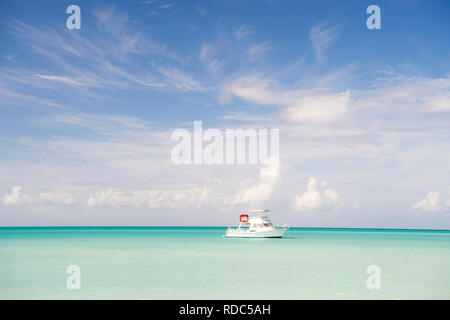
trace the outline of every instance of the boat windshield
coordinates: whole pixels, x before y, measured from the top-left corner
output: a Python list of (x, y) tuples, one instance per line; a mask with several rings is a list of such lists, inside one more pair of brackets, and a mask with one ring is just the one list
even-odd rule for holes
[(274, 227), (269, 223), (263, 223), (261, 224), (254, 224), (253, 223), (252, 228), (256, 228), (254, 229), (259, 228), (267, 227), (269, 228)]

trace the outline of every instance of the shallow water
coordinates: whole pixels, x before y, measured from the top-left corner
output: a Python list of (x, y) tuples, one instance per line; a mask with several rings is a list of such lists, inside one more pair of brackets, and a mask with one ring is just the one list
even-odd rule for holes
[[(53, 228), (0, 228), (0, 299), (7, 299), (450, 299), (450, 231), (358, 229), (293, 228), (288, 233), (288, 237), (281, 239), (223, 239), (226, 228), (210, 227), (57, 227)], [(66, 270), (69, 265), (78, 265), (81, 271), (81, 290), (69, 290), (66, 286), (67, 275)], [(381, 270), (381, 289), (369, 290), (365, 283), (369, 276), (365, 271), (369, 265), (378, 265)]]

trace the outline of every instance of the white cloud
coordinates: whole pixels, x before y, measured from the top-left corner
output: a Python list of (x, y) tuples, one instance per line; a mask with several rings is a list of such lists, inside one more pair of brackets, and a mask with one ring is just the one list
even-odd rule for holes
[(385, 79), (383, 82), (387, 82), (389, 84), (375, 89), (358, 99), (356, 105), (362, 110), (367, 110), (367, 108), (372, 108), (376, 110), (402, 111), (410, 113), (413, 112), (425, 112), (429, 113), (436, 112), (450, 112), (450, 78), (420, 78), (412, 77), (406, 78), (400, 75), (393, 74), (394, 80)]
[(294, 203), (294, 208), (299, 209), (305, 208), (306, 209), (315, 209), (320, 206), (322, 202), (322, 198), (320, 193), (318, 189), (317, 188), (317, 183), (315, 178), (310, 178), (308, 182), (307, 188), (306, 192), (301, 195), (297, 196)]
[[(58, 219), (68, 224), (77, 223), (77, 214), (90, 211), (79, 220), (106, 224), (117, 218), (126, 223), (141, 220), (132, 214), (149, 211), (151, 207), (153, 212), (177, 212), (178, 219), (188, 219), (186, 223), (202, 223), (201, 215), (211, 217), (209, 223), (228, 224), (226, 214), (209, 214), (208, 208), (218, 208), (227, 214), (245, 207), (259, 207), (263, 205), (283, 212), (283, 220), (290, 223), (317, 225), (325, 222), (318, 220), (324, 215), (291, 215), (297, 210), (301, 212), (345, 212), (336, 205), (344, 194), (354, 191), (355, 197), (366, 203), (370, 188), (388, 186), (393, 189), (409, 190), (406, 182), (440, 181), (448, 168), (449, 158), (445, 127), (438, 132), (424, 131), (401, 133), (366, 127), (361, 130), (355, 130), (351, 127), (341, 129), (334, 126), (281, 126), (280, 131), (281, 136), (280, 154), (283, 166), (283, 176), (289, 178), (281, 180), (256, 167), (224, 167), (186, 166), (174, 168), (170, 161), (170, 128), (155, 128), (153, 124), (135, 118), (101, 114), (65, 113), (50, 117), (50, 123), (58, 128), (68, 124), (96, 130), (83, 130), (85, 137), (58, 136), (47, 139), (36, 138), (18, 143), (17, 148), (22, 153), (31, 155), (40, 162), (25, 160), (0, 163), (0, 172), (9, 190), (12, 185), (21, 185), (21, 180), (37, 187), (38, 191), (26, 189), (26, 193), (37, 195), (32, 197), (33, 202), (19, 201), (25, 207), (9, 206), (1, 208), (2, 214), (10, 213), (19, 225), (20, 214), (12, 214), (14, 210), (35, 214), (24, 219), (22, 223), (39, 223), (45, 216), (39, 213), (40, 208), (59, 210), (73, 210), (73, 214), (59, 215)], [(301, 172), (307, 168), (311, 176), (322, 175), (354, 185), (343, 189), (336, 189), (317, 180), (315, 187), (319, 197), (314, 198), (314, 192), (308, 197), (301, 198), (305, 190), (297, 190), (299, 198), (303, 200), (302, 209), (292, 208), (294, 197), (290, 183), (304, 179)], [(171, 220), (165, 216), (143, 215), (142, 219), (148, 224), (170, 224)], [(410, 174), (424, 167), (442, 168), (430, 175), (430, 170), (410, 178)], [(273, 99), (272, 93), (278, 90), (275, 84), (269, 84), (268, 96), (253, 99)], [(343, 219), (342, 223), (354, 226), (365, 222), (366, 218), (354, 221)], [(384, 208), (392, 211), (397, 199), (388, 198)], [(391, 221), (397, 221), (399, 226), (403, 224), (401, 217), (386, 217), (386, 225)], [(122, 215), (124, 207), (130, 208), (130, 216)], [(69, 208), (64, 196), (74, 199)], [(405, 140), (409, 146), (407, 151), (400, 146)], [(352, 210), (353, 206), (344, 206), (346, 214)], [(70, 189), (58, 191), (62, 184)], [(216, 183), (215, 178), (221, 179), (222, 183)], [(185, 185), (187, 180), (196, 184)], [(13, 223), (13, 218), (8, 218), (8, 223)], [(165, 210), (175, 208), (180, 210)]]
[(37, 196), (33, 196), (28, 194), (22, 194), (22, 186), (15, 186), (11, 188), (11, 193), (3, 196), (2, 201), (3, 205), (42, 205), (49, 204), (68, 205), (76, 203), (78, 200), (74, 197), (66, 193), (59, 192), (57, 193), (45, 192), (41, 193)]
[(269, 199), (273, 192), (274, 186), (276, 182), (279, 175), (279, 160), (275, 158), (270, 158), (268, 167), (262, 167), (260, 170), (259, 183), (255, 184), (250, 187), (239, 190), (238, 194), (230, 198), (229, 202), (232, 204), (245, 204), (249, 205), (253, 208), (259, 208), (265, 201)]
[(289, 122), (296, 123), (310, 123), (315, 124), (335, 122), (349, 113), (349, 108), (352, 101), (349, 91), (338, 93), (330, 93), (325, 91), (301, 90), (288, 90), (278, 89), (279, 85), (275, 80), (267, 79), (263, 79), (259, 76), (249, 76), (235, 79), (225, 86), (222, 96), (222, 101), (226, 101), (230, 96), (234, 96), (256, 104), (281, 106), (283, 108), (280, 113), (281, 118)]
[(248, 101), (253, 103), (262, 104), (278, 104), (279, 100), (273, 88), (276, 84), (276, 81), (268, 79), (264, 79), (259, 76), (247, 76), (235, 79), (229, 83), (224, 86), (223, 92), (223, 96), (229, 99), (230, 96), (234, 96)]
[(435, 112), (450, 112), (450, 92), (449, 90), (446, 94), (442, 93), (433, 97), (428, 98), (426, 102), (426, 111)]
[(172, 208), (199, 207), (204, 205), (208, 195), (208, 189), (204, 188), (192, 187), (194, 188), (180, 189), (159, 189), (137, 190), (129, 192), (125, 192), (117, 191), (112, 188), (99, 191), (94, 194), (89, 195), (86, 206), (91, 208), (96, 207), (116, 207), (123, 206), (157, 208)]
[(336, 190), (328, 188), (325, 189), (327, 183), (323, 182), (319, 184), (316, 178), (311, 177), (308, 182), (306, 191), (302, 194), (296, 197), (293, 206), (294, 210), (300, 211), (321, 212), (326, 211), (330, 212), (343, 205), (343, 203), (339, 195)]
[(11, 188), (11, 193), (9, 194), (4, 195), (2, 200), (3, 204), (10, 205), (16, 204), (19, 203), (20, 199), (21, 186), (15, 186)]
[(341, 200), (337, 192), (333, 189), (326, 189), (324, 192), (324, 197), (326, 200), (327, 201), (333, 204), (339, 204)]
[[(393, 122), (400, 116), (410, 116), (414, 113), (428, 114), (450, 112), (450, 78), (409, 78), (396, 75), (388, 75), (393, 79), (382, 81), (387, 84), (369, 90), (355, 91), (357, 95), (349, 90), (334, 92), (322, 88), (310, 89), (285, 89), (278, 81), (259, 74), (239, 77), (224, 84), (219, 99), (222, 103), (227, 103), (234, 97), (259, 105), (275, 106), (281, 109), (278, 115), (280, 119), (292, 124), (314, 125), (321, 124), (342, 123), (348, 128), (348, 120), (357, 119), (360, 124), (373, 125), (379, 116), (384, 120), (386, 112), (391, 113)], [(364, 122), (368, 120), (372, 123)]]
[(39, 194), (39, 198), (37, 200), (38, 202), (54, 204), (69, 205), (76, 203), (78, 200), (72, 196), (68, 194), (62, 193), (53, 193), (45, 192)]
[(351, 102), (350, 91), (339, 93), (338, 94), (316, 93), (303, 97), (299, 98), (291, 105), (281, 111), (281, 117), (285, 119), (286, 121), (294, 123), (328, 123), (336, 121), (343, 117), (348, 113)]
[(89, 207), (93, 207), (100, 206), (98, 207), (109, 206), (117, 206), (123, 204), (127, 199), (123, 193), (118, 191), (116, 191), (112, 188), (106, 190), (102, 190), (98, 192), (93, 195), (90, 195), (87, 201), (86, 206)]
[(431, 191), (426, 194), (424, 198), (413, 205), (413, 209), (419, 210), (430, 213), (435, 212), (439, 212), (450, 211), (450, 199), (444, 199), (439, 191)]
[[(101, 190), (88, 195), (80, 192), (74, 189), (69, 192), (42, 192), (35, 196), (25, 194), (21, 194), (22, 187), (18, 186), (14, 186), (9, 194), (4, 195), (1, 199), (4, 205), (24, 205), (38, 207), (53, 205), (59, 206), (64, 205), (74, 205), (78, 207), (96, 208), (115, 207), (156, 208), (170, 208), (199, 207), (208, 204), (210, 194), (208, 188), (204, 187), (188, 187), (184, 189), (168, 187), (168, 188), (119, 191), (112, 188)], [(217, 198), (212, 195), (213, 200)]]

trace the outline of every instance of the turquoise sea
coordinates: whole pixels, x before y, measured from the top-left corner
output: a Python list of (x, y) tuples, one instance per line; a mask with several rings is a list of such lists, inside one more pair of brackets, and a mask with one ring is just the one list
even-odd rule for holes
[[(281, 239), (223, 239), (226, 228), (218, 227), (2, 227), (0, 231), (0, 299), (450, 299), (450, 231), (410, 230), (294, 228), (288, 232), (288, 237)], [(70, 265), (79, 265), (81, 288), (72, 290), (66, 288), (66, 280), (71, 275), (65, 272)], [(369, 276), (366, 271), (369, 265), (377, 265), (380, 269), (380, 289), (369, 290), (365, 283)]]

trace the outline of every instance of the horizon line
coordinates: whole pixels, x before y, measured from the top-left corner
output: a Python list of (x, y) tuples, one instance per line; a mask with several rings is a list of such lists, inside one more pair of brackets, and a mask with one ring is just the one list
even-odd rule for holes
[[(55, 226), (50, 225), (34, 226), (30, 225), (28, 226), (0, 226), (0, 229), (5, 228), (227, 228), (230, 226), (206, 226), (184, 225), (145, 225), (141, 226), (137, 225), (53, 225)], [(368, 230), (392, 230), (415, 231), (445, 231), (450, 232), (450, 229), (442, 229), (420, 228), (387, 228), (365, 227), (304, 227), (292, 226), (289, 228), (306, 229), (340, 229), (355, 230), (359, 229)]]

